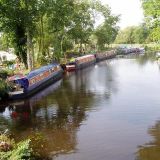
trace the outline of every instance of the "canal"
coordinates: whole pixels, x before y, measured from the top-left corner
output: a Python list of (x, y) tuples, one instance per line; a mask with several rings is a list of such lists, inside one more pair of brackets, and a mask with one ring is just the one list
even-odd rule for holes
[(138, 58), (123, 58), (106, 61), (101, 62), (92, 67), (87, 68), (76, 73), (69, 74), (64, 77), (64, 79), (49, 87), (30, 98), (22, 101), (14, 101), (2, 104), (0, 108), (0, 131), (4, 131), (6, 128), (15, 137), (16, 141), (22, 140), (34, 134), (35, 132), (43, 134), (46, 140), (47, 146), (43, 152), (44, 152), (55, 160), (141, 160), (159, 160), (160, 154), (160, 72), (160, 68), (156, 61), (143, 60), (145, 59), (142, 57)]

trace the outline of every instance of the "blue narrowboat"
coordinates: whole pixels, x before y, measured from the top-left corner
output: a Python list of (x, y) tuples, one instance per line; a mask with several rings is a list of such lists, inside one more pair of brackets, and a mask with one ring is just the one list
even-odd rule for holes
[(24, 76), (20, 75), (16, 75), (8, 78), (8, 80), (7, 80), (10, 87), (9, 96), (10, 99), (20, 99), (25, 98), (35, 93), (44, 88), (48, 85), (57, 81), (62, 78), (63, 72), (63, 70), (59, 64), (55, 63), (53, 63), (35, 70), (31, 71), (28, 75)]

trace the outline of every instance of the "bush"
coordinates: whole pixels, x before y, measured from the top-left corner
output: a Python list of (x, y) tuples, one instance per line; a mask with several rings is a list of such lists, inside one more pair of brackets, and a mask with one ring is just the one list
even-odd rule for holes
[(15, 143), (13, 139), (10, 138), (4, 134), (1, 134), (0, 137), (0, 151), (5, 152), (9, 151), (14, 148)]
[(8, 93), (8, 90), (9, 88), (5, 80), (8, 78), (6, 77), (13, 75), (13, 71), (11, 70), (0, 70), (0, 100), (6, 97), (7, 97)]
[(9, 61), (7, 60), (5, 61), (3, 61), (2, 65), (3, 63), (3, 65), (8, 67), (16, 63), (15, 62), (14, 60)]
[(34, 158), (32, 158), (32, 149), (30, 147), (30, 141), (29, 139), (21, 142), (20, 142), (17, 144), (15, 146), (12, 150), (8, 151), (9, 152), (0, 151), (0, 160), (27, 160), (25, 159), (30, 160), (34, 160)]
[(0, 79), (0, 100), (5, 97), (7, 96), (8, 92), (8, 86), (6, 82), (5, 81)]
[(8, 74), (7, 70), (0, 70), (0, 78), (2, 79), (6, 79), (8, 75)]
[(14, 72), (11, 70), (7, 69), (2, 69), (4, 70), (0, 70), (0, 78), (2, 79), (6, 79), (8, 75), (9, 76), (13, 75)]
[[(0, 137), (0, 147), (1, 145), (2, 143), (2, 148), (1, 146), (0, 149), (0, 160), (38, 160), (43, 160), (47, 158), (47, 156), (45, 153), (45, 147), (46, 149), (45, 141), (42, 135), (40, 134), (36, 134), (26, 140), (20, 142), (16, 144), (15, 141), (8, 136), (4, 134), (1, 134)], [(5, 145), (4, 147), (3, 145), (5, 142), (6, 146), (11, 146), (6, 149)]]

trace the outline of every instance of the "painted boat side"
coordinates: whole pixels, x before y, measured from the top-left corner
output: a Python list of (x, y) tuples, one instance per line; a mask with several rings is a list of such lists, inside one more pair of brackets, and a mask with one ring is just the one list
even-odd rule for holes
[(64, 68), (65, 71), (69, 72), (74, 71), (85, 68), (91, 65), (96, 63), (96, 60), (95, 55), (84, 55), (86, 56), (77, 57), (75, 60), (74, 65), (72, 64), (66, 64)]
[(109, 51), (105, 53), (97, 53), (96, 56), (96, 62), (98, 62), (109, 59), (113, 58), (117, 55), (116, 54), (114, 50), (113, 51)]
[(76, 60), (76, 70), (82, 69), (87, 67), (96, 63), (96, 59), (95, 55), (85, 55), (87, 56), (78, 57)]
[(64, 69), (68, 72), (71, 72), (76, 70), (76, 66), (74, 65), (66, 65), (66, 69)]

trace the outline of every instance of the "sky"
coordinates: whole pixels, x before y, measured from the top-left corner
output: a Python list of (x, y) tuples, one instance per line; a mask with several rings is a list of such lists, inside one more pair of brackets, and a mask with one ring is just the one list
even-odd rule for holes
[(141, 3), (140, 0), (99, 0), (104, 4), (108, 4), (110, 7), (113, 14), (118, 15), (120, 14), (121, 15), (120, 19), (121, 19), (119, 23), (118, 24), (122, 29), (127, 27), (128, 26), (133, 26), (133, 25), (135, 26), (143, 22), (143, 11), (141, 7)]

